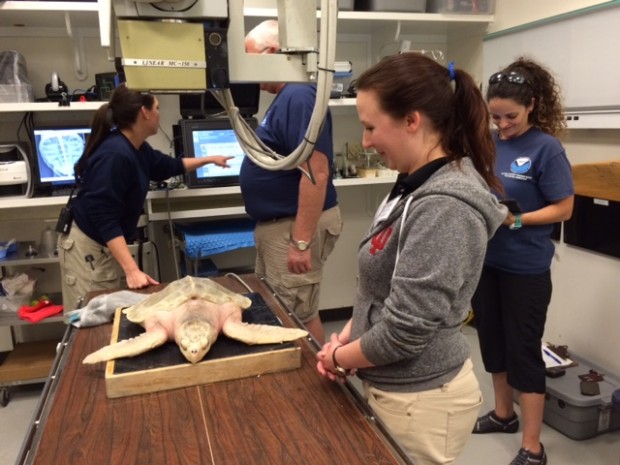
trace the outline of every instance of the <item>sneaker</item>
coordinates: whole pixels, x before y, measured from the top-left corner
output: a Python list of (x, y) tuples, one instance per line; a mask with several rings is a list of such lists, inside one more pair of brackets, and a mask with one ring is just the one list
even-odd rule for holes
[(521, 448), (516, 456), (509, 465), (547, 465), (547, 457), (543, 446), (541, 442), (541, 452), (535, 455), (528, 450), (530, 449)]
[(509, 420), (504, 420), (497, 417), (494, 410), (489, 412), (485, 415), (478, 418), (473, 430), (473, 434), (482, 434), (499, 432), (504, 433), (517, 433), (519, 426), (519, 421), (516, 413)]

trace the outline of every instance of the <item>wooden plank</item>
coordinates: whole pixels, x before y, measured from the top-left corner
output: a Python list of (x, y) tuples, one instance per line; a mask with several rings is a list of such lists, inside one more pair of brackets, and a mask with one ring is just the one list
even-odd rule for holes
[[(163, 346), (132, 358), (115, 360), (107, 362), (105, 375), (107, 397), (114, 398), (163, 391), (202, 384), (236, 379), (295, 369), (301, 367), (301, 355), (299, 343), (256, 345), (249, 345), (229, 339), (223, 335), (219, 336), (201, 363), (194, 364), (188, 363), (181, 354), (175, 342), (168, 342)], [(243, 321), (250, 323), (258, 323), (279, 325), (279, 321), (268, 307), (260, 295), (248, 295), (252, 300), (252, 308), (243, 312)], [(126, 316), (118, 309), (115, 315), (111, 343), (137, 336), (143, 332), (142, 327), (127, 320)]]
[(620, 161), (607, 162), (584, 164), (573, 165), (572, 170), (576, 194), (594, 198), (609, 200), (620, 202)]
[(300, 349), (296, 347), (260, 354), (252, 354), (236, 357), (229, 357), (217, 360), (202, 362), (195, 365), (188, 364), (118, 375), (112, 373), (113, 363), (110, 369), (106, 369), (106, 387), (107, 397), (114, 398), (181, 388), (184, 387), (261, 375), (299, 368), (301, 364)]

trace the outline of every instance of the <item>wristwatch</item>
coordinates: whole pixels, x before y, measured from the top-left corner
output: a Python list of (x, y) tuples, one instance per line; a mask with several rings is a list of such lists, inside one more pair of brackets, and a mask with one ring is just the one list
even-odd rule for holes
[(510, 230), (516, 230), (522, 227), (521, 214), (517, 213), (515, 213), (515, 219), (514, 221), (509, 227)]
[(304, 251), (308, 250), (310, 245), (308, 242), (301, 240), (296, 240), (291, 237), (291, 243), (300, 251)]

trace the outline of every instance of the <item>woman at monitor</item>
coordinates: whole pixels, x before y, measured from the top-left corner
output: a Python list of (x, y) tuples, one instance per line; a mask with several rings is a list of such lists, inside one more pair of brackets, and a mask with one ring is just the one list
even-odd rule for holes
[(70, 202), (70, 210), (73, 218), (70, 230), (59, 237), (58, 246), (62, 277), (63, 304), (65, 311), (75, 309), (89, 291), (120, 288), (123, 275), (130, 290), (158, 284), (156, 280), (141, 270), (131, 255), (128, 245), (136, 239), (138, 220), (143, 211), (143, 206), (151, 181), (159, 182), (212, 163), (225, 168), (230, 157), (222, 156), (212, 156), (200, 158), (173, 158), (151, 147), (145, 140), (158, 132), (160, 116), (158, 99), (154, 95), (133, 91), (122, 85), (114, 90), (108, 103), (101, 106), (93, 118), (91, 133), (81, 157), (75, 165), (76, 182), (79, 188), (78, 195)]

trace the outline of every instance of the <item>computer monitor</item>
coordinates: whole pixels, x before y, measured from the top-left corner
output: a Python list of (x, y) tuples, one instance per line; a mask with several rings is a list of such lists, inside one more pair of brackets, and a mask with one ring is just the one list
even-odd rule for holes
[[(245, 154), (238, 141), (229, 119), (210, 119), (206, 120), (180, 120), (180, 125), (183, 144), (183, 157), (195, 158), (216, 155), (234, 156), (229, 162), (230, 168), (225, 168), (210, 164), (203, 166), (197, 170), (186, 173), (186, 183), (189, 188), (217, 187), (238, 185), (241, 165)], [(254, 129), (257, 125), (255, 119), (246, 119)]]
[(91, 130), (90, 126), (55, 126), (53, 127), (37, 127), (33, 129), (34, 146), (36, 155), (35, 160), (35, 176), (37, 189), (46, 188), (50, 189), (71, 187), (75, 185), (74, 166), (83, 153), (87, 138)]

